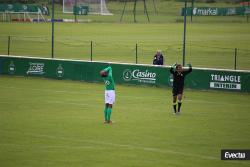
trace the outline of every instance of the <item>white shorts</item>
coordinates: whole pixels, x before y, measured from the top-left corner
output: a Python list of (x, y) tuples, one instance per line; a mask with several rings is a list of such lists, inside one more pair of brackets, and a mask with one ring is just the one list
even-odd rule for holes
[(114, 104), (115, 100), (115, 91), (113, 90), (105, 90), (105, 104), (108, 104), (106, 103), (110, 104)]

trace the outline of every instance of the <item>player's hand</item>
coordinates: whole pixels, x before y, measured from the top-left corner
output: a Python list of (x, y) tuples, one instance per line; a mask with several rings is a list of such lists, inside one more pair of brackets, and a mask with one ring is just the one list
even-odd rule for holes
[(171, 66), (175, 69), (177, 65), (177, 63), (175, 63)]
[(192, 67), (191, 63), (190, 62), (189, 64), (187, 64), (191, 69)]

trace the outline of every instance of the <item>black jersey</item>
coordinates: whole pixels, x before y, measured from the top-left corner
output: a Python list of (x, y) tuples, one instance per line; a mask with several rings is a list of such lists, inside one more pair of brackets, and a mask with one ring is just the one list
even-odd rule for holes
[(178, 72), (173, 70), (173, 67), (170, 68), (170, 73), (173, 74), (173, 87), (183, 88), (184, 86), (184, 82), (185, 76), (191, 72), (192, 72), (192, 67), (188, 68), (190, 69), (186, 71), (183, 71), (179, 73)]

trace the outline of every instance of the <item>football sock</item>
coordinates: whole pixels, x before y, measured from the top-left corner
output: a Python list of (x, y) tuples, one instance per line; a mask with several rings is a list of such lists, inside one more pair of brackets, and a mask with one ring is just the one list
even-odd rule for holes
[(181, 108), (182, 102), (183, 101), (178, 101), (178, 111), (179, 113)]
[(176, 102), (174, 103), (173, 101), (173, 107), (175, 114), (176, 112)]
[(109, 117), (107, 117), (108, 113), (107, 111), (108, 109), (106, 106), (104, 110), (104, 115), (105, 121), (109, 121), (108, 120), (107, 118)]
[(107, 108), (107, 121), (110, 122), (111, 116), (112, 108)]

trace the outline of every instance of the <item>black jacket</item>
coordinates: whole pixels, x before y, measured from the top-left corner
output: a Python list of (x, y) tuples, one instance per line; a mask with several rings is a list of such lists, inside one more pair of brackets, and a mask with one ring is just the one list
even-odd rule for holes
[(185, 76), (191, 72), (192, 72), (192, 68), (190, 65), (190, 67), (187, 71), (183, 71), (180, 73), (179, 74), (176, 70), (175, 72), (173, 67), (170, 68), (170, 73), (173, 74), (173, 79), (174, 79), (173, 83), (173, 87), (184, 87), (184, 82)]
[(153, 65), (163, 65), (164, 63), (164, 58), (162, 54), (158, 57), (157, 55), (154, 56)]

